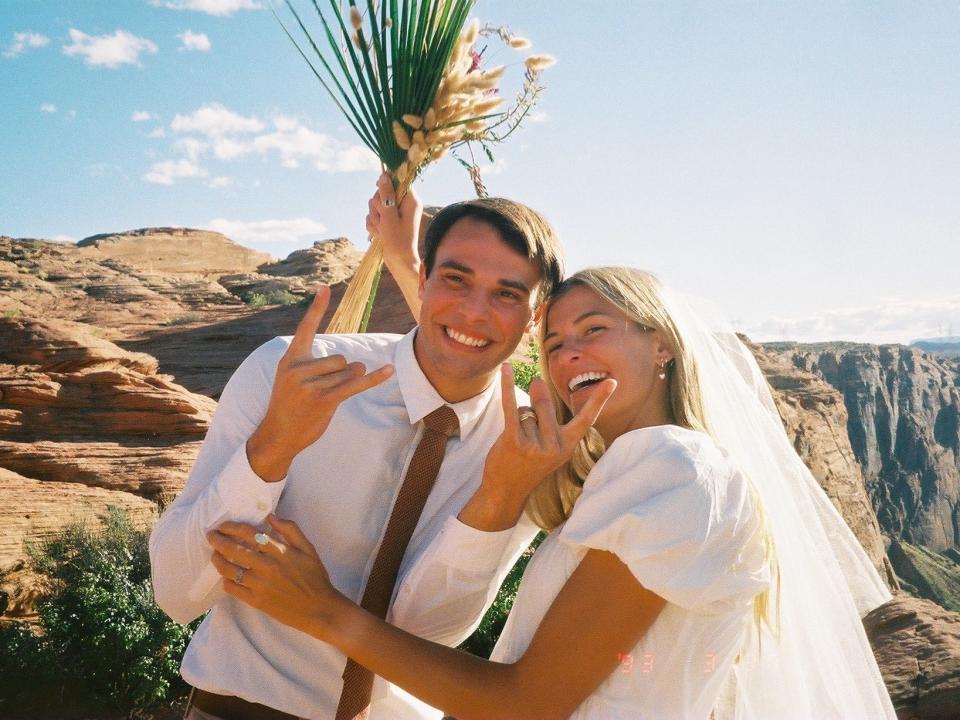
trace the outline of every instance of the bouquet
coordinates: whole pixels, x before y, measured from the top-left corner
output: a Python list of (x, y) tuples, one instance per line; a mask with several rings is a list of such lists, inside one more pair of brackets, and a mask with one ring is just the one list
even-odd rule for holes
[[(547, 54), (526, 57), (524, 83), (511, 108), (497, 112), (504, 101), (497, 86), (507, 66), (482, 69), (482, 52), (475, 47), (480, 39), (496, 37), (514, 49), (525, 50), (531, 43), (502, 28), (466, 21), (475, 0), (368, 0), (362, 5), (353, 0), (344, 5), (336, 0), (328, 0), (329, 9), (321, 9), (320, 0), (311, 0), (323, 30), (320, 41), (315, 41), (290, 0), (285, 0), (309, 47), (305, 49), (276, 17), (310, 68), (362, 141), (391, 173), (399, 202), (425, 167), (450, 151), (468, 169), (478, 196), (486, 194), (471, 144), (477, 142), (492, 159), (491, 145), (507, 138), (529, 113), (541, 93), (540, 72), (555, 61)], [(382, 252), (378, 238), (373, 239), (326, 332), (364, 332), (372, 308), (382, 264)], [(455, 153), (458, 148), (465, 146), (470, 153), (470, 163)]]

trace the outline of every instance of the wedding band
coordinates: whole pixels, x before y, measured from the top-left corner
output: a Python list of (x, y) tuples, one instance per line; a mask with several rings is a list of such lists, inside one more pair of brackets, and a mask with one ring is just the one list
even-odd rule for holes
[(236, 585), (242, 585), (242, 580), (247, 568), (240, 567), (236, 572), (234, 576), (233, 580)]
[(392, 198), (388, 198), (384, 200), (384, 206), (390, 208), (390, 207), (394, 207), (396, 204), (395, 200)]
[(268, 536), (265, 533), (259, 532), (254, 535), (254, 539), (257, 544), (261, 546), (265, 546), (269, 544), (270, 540)]
[(520, 412), (519, 416), (519, 420), (521, 423), (526, 420), (532, 419), (536, 421), (537, 417), (536, 413), (531, 409), (529, 410), (525, 410)]

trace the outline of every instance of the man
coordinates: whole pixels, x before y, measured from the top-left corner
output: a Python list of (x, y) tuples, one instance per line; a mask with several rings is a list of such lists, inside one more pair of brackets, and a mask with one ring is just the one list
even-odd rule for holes
[[(227, 520), (260, 522), (269, 512), (297, 522), (315, 546), (322, 548), (331, 580), (341, 591), (359, 601), (384, 540), (385, 529), (422, 434), (423, 419), (445, 404), (455, 412), (458, 428), (448, 440), (438, 474), (403, 554), (388, 619), (396, 625), (436, 641), (455, 645), (469, 634), (491, 594), (490, 577), (499, 580), (534, 533), (531, 525), (488, 534), (465, 526), (455, 517), (480, 483), (485, 455), (503, 428), (498, 369), (534, 322), (537, 309), (563, 274), (558, 244), (546, 220), (521, 204), (495, 199), (456, 204), (440, 211), (428, 230), (422, 264), (415, 253), (420, 207), (412, 194), (397, 207), (389, 179), (383, 177), (371, 202), (368, 229), (383, 239), (386, 259), (420, 322), (407, 336), (375, 334), (314, 337), (330, 294), (321, 291), (292, 338), (275, 338), (247, 358), (226, 386), (211, 427), (186, 486), (155, 527), (149, 544), (157, 603), (174, 619), (185, 623), (211, 609), (185, 653), (181, 673), (197, 690), (187, 717), (337, 718), (346, 658), (334, 648), (284, 626), (224, 595), (204, 533)], [(370, 720), (440, 716), (415, 699), (377, 678), (370, 697)], [(428, 564), (416, 571), (416, 582), (406, 582), (429, 545), (470, 550), (454, 564)], [(232, 580), (242, 584), (242, 571)]]

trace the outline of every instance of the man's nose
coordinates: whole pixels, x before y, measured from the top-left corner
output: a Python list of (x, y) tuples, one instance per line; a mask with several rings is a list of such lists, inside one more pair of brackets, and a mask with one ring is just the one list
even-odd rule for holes
[(486, 293), (477, 290), (469, 293), (464, 297), (460, 305), (460, 311), (466, 319), (488, 318), (490, 315), (490, 305)]

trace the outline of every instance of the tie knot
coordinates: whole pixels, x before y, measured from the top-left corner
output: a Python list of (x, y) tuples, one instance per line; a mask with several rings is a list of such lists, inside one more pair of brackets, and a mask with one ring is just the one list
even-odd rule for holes
[(449, 438), (458, 432), (459, 428), (459, 422), (456, 414), (451, 407), (447, 405), (443, 405), (425, 416), (423, 419), (426, 428), (440, 433)]

